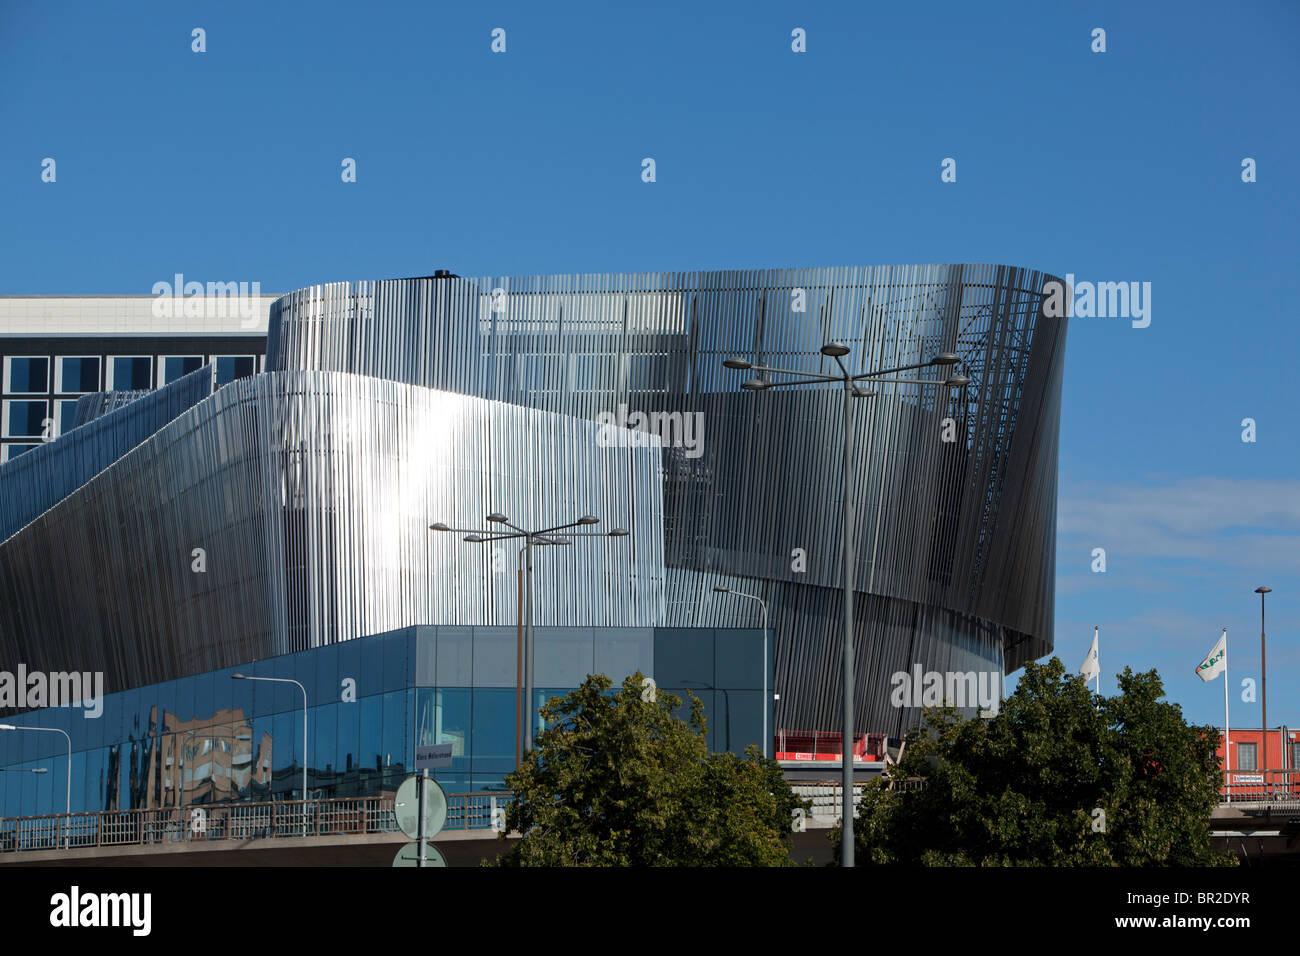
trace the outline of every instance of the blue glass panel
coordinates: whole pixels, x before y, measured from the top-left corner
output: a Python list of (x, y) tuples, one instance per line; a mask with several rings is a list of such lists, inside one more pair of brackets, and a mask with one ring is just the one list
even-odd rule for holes
[(413, 636), (412, 632), (409, 628), (384, 636), (383, 658), (384, 668), (383, 688), (385, 692), (401, 690), (408, 686), (408, 675), (412, 669), (409, 665), (408, 659)]
[(429, 687), (436, 686), (437, 629), (429, 626), (415, 627), (415, 658), (416, 664), (413, 679), (414, 686)]
[(337, 750), (337, 738), (338, 708), (346, 705), (332, 704), (313, 708), (311, 736), (313, 746), (309, 780), (314, 788), (332, 785), (334, 775), (339, 769)]
[(173, 700), (175, 717), (178, 728), (187, 728), (193, 724), (195, 717), (195, 709), (196, 685), (193, 677), (184, 677), (173, 682), (174, 690)]
[[(341, 691), (342, 681), (346, 678), (351, 678), (355, 683), (355, 692), (358, 699), (366, 694), (367, 690), (362, 683), (362, 660), (361, 644), (356, 640), (347, 640), (330, 648), (336, 659), (337, 681), (336, 687)], [(369, 692), (373, 693), (377, 689), (371, 688)]]
[(153, 360), (147, 356), (115, 357), (111, 359), (112, 367), (112, 390), (119, 391), (150, 389), (152, 384), (152, 368)]
[(23, 400), (25, 401), (8, 401), (6, 405), (8, 413), (6, 435), (10, 437), (42, 437), (44, 430), (44, 421), (48, 416), (48, 404), (44, 401)]
[[(516, 687), (518, 657), (516, 629), (512, 627), (475, 627), (473, 631), (473, 686), (478, 687)], [(536, 674), (536, 657), (534, 671)]]
[[(580, 627), (564, 627), (560, 628), (535, 628), (534, 667), (534, 683), (539, 686), (579, 686), (588, 675), (594, 673), (594, 640), (593, 629)], [(514, 668), (512, 667), (508, 686), (514, 686)]]
[(272, 779), (271, 790), (276, 799), (284, 799), (291, 791), (301, 789), (300, 769), (295, 757), (301, 750), (301, 714), (281, 713), (275, 715), (273, 719)]
[(450, 773), (469, 775), (471, 767), (472, 690), (459, 688), (421, 692), (432, 697), (433, 705), (431, 717), (427, 715), (426, 708), (421, 708), (420, 718), (432, 721), (432, 744), (452, 744), (452, 765), (445, 770)]
[(438, 686), (443, 688), (454, 687), (469, 687), (473, 685), (473, 661), (474, 653), (473, 628), (465, 627), (438, 627), (437, 632), (437, 668)]
[(383, 637), (364, 637), (356, 640), (360, 644), (361, 662), (361, 679), (359, 683), (359, 696), (367, 696), (383, 692)]
[(99, 374), (100, 362), (99, 357), (69, 357), (61, 359), (61, 392), (66, 393), (88, 393), (100, 390)]
[(215, 715), (213, 685), (213, 675), (209, 673), (202, 673), (191, 678), (194, 695), (194, 703), (195, 719), (203, 725), (212, 722)]
[(619, 686), (624, 678), (638, 671), (646, 676), (654, 676), (654, 630), (647, 628), (595, 628), (594, 633), (594, 672), (609, 677), (615, 686)]
[(376, 695), (362, 698), (357, 705), (360, 711), (359, 752), (359, 762), (362, 769), (361, 777), (363, 792), (370, 793), (378, 792), (381, 784), (381, 776), (385, 761), (382, 746), (382, 696)]
[(169, 384), (184, 376), (201, 368), (203, 364), (203, 358), (198, 356), (189, 356), (179, 357), (173, 356), (163, 359), (164, 368), (162, 385)]
[(655, 678), (659, 686), (694, 686), (709, 687), (714, 686), (714, 651), (711, 631), (699, 629), (674, 629), (662, 628), (655, 631), (655, 656), (654, 660)]
[(484, 780), (489, 777), (496, 780), (513, 770), (516, 733), (515, 724), (515, 693), (513, 689), (505, 690), (474, 688), (473, 694), (472, 736), (471, 741), (472, 755), (471, 768), (474, 787), (481, 788)]
[[(719, 629), (715, 631), (716, 682), (718, 687), (741, 688), (761, 691), (763, 680), (763, 633), (761, 629), (756, 631)], [(771, 638), (769, 634), (768, 647), (769, 655), (771, 648)]]
[(342, 689), (340, 683), (338, 669), (338, 657), (335, 646), (326, 646), (313, 650), (310, 654), (314, 668), (314, 690), (311, 690), (311, 698), (314, 703), (322, 704), (340, 701), (342, 697)]
[(394, 691), (383, 694), (383, 746), (390, 773), (399, 775), (407, 773), (412, 764), (412, 759), (409, 749), (409, 734), (407, 724), (407, 691)]
[(10, 372), (5, 391), (12, 393), (41, 393), (49, 390), (49, 362), (47, 357), (15, 357), (10, 359)]

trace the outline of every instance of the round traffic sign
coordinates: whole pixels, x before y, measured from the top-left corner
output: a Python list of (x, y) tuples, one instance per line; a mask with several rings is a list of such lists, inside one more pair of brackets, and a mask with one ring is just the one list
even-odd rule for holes
[[(399, 787), (396, 794), (394, 808), (398, 826), (404, 834), (413, 839), (418, 839), (419, 813), (418, 787), (421, 777), (411, 775)], [(439, 785), (431, 779), (427, 779), (425, 814), (425, 839), (430, 838), (437, 834), (445, 824), (447, 812), (447, 804), (445, 794)]]
[[(418, 865), (418, 840), (402, 847), (394, 859), (392, 867), (414, 867)], [(434, 845), (426, 841), (425, 863), (426, 867), (447, 867), (446, 860)]]

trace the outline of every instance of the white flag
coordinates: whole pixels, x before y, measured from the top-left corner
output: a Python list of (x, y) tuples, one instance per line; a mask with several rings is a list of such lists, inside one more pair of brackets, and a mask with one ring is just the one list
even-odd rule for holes
[(1209, 654), (1196, 668), (1196, 673), (1205, 683), (1213, 680), (1226, 670), (1227, 665), (1226, 652), (1226, 628), (1222, 635)]
[(1078, 673), (1084, 677), (1086, 681), (1095, 680), (1099, 674), (1099, 659), (1098, 636), (1097, 631), (1095, 630), (1091, 648), (1085, 660), (1080, 667)]

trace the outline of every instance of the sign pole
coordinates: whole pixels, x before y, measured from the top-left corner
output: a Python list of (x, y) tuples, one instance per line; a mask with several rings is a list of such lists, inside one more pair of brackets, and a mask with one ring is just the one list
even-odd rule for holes
[(426, 795), (428, 776), (428, 769), (422, 769), (418, 787), (418, 820), (417, 835), (418, 849), (417, 867), (426, 867), (426, 823), (425, 819), (426, 807)]

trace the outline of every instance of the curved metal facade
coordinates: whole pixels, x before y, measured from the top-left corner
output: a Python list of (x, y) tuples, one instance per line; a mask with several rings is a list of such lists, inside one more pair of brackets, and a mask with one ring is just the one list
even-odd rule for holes
[(855, 428), (857, 577), (858, 727), (898, 734), (917, 719), (917, 708), (890, 703), (890, 675), (912, 671), (1009, 671), (1051, 650), (1059, 410), (1066, 328), (1063, 320), (1042, 317), (1045, 274), (1004, 265), (923, 266), (662, 274), (413, 279), (314, 286), (280, 298), (271, 308), (267, 369), (349, 371), (594, 421), (669, 414), (696, 427), (694, 438), (663, 424), (665, 625), (722, 627), (757, 624), (754, 604), (711, 592), (720, 583), (767, 599), (777, 639), (778, 726), (813, 730), (838, 727), (840, 620), (841, 393), (835, 389), (749, 394), (738, 389), (744, 375), (720, 367), (728, 356), (813, 372), (823, 369), (819, 346), (835, 338), (851, 345), (854, 371), (919, 363), (941, 350), (956, 351), (971, 384), (962, 389), (893, 385), (860, 404)]
[[(515, 555), (428, 532), (432, 520), (474, 521), (490, 507), (535, 525), (592, 512), (633, 532), (627, 539), (592, 539), (564, 549), (563, 559), (539, 560), (539, 620), (556, 625), (652, 626), (664, 617), (660, 447), (603, 447), (595, 438), (600, 427), (590, 421), (387, 380), (335, 372), (292, 371), (240, 379), (171, 419), (111, 464), (93, 456), (97, 446), (77, 436), (129, 425), (152, 396), (112, 413), (52, 443), (47, 453), (80, 456), (104, 468), (0, 545), (0, 650), (4, 661), (47, 671), (102, 671), (109, 693), (420, 623), (481, 625), (513, 623), (516, 612)], [(21, 473), (36, 482), (39, 468)]]

